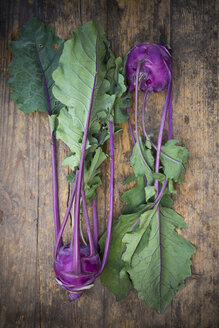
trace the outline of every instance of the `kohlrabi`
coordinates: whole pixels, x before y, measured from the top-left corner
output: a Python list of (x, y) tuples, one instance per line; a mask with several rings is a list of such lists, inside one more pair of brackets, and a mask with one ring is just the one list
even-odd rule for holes
[[(48, 112), (49, 117), (51, 136), (54, 224), (56, 240), (54, 254), (54, 267), (57, 284), (69, 291), (69, 301), (79, 298), (83, 291), (92, 287), (94, 280), (103, 270), (108, 256), (113, 214), (114, 155), (113, 138), (113, 133), (120, 130), (114, 126), (115, 117), (117, 121), (123, 121), (127, 116), (125, 109), (129, 101), (123, 76), (120, 72), (122, 68), (122, 59), (114, 57), (102, 27), (98, 22), (92, 21), (73, 31), (73, 38), (64, 43), (61, 39), (55, 36), (53, 31), (35, 18), (19, 29), (19, 37), (9, 45), (14, 58), (8, 67), (12, 76), (8, 82), (12, 91), (11, 98), (18, 103), (18, 108), (27, 113), (38, 111)], [(98, 228), (96, 196), (96, 189), (101, 183), (100, 174), (100, 166), (107, 157), (101, 147), (108, 138), (110, 142), (110, 197), (106, 246), (101, 264), (98, 252)], [(73, 184), (72, 191), (67, 210), (60, 227), (59, 219), (57, 181), (56, 170), (56, 153), (55, 149), (56, 139), (60, 139), (68, 146), (70, 151), (62, 164), (70, 167), (71, 171), (66, 180)], [(62, 236), (70, 213), (72, 207), (72, 229), (71, 240), (63, 244)], [(93, 204), (93, 232), (89, 221), (87, 206), (91, 200)], [(84, 239), (82, 228), (82, 217), (85, 223), (88, 242)]]
[[(126, 64), (126, 73), (129, 84), (129, 91), (135, 91), (135, 136), (129, 118), (129, 126), (134, 146), (130, 162), (134, 173), (127, 179), (126, 184), (132, 181), (137, 181), (135, 186), (123, 194), (121, 200), (127, 203), (123, 209), (123, 214), (113, 226), (111, 244), (108, 262), (101, 276), (102, 283), (110, 289), (116, 296), (118, 300), (127, 295), (129, 290), (134, 287), (138, 292), (138, 296), (154, 309), (159, 312), (163, 312), (171, 301), (177, 291), (183, 287), (185, 278), (191, 274), (190, 266), (191, 262), (190, 257), (195, 251), (194, 246), (176, 232), (175, 228), (186, 228), (183, 218), (172, 209), (172, 201), (170, 194), (175, 193), (174, 182), (182, 183), (187, 165), (188, 152), (184, 147), (176, 145), (178, 141), (172, 139), (172, 59), (170, 53), (164, 46), (154, 45), (146, 43), (140, 43), (128, 52)], [(160, 92), (167, 88), (167, 91), (158, 135), (157, 144), (153, 144), (145, 127), (145, 115), (146, 99), (150, 93)], [(143, 105), (141, 114), (144, 137), (139, 136), (138, 120), (139, 104), (139, 89), (143, 94)], [(168, 113), (169, 140), (162, 147), (163, 133), (167, 115)], [(105, 234), (100, 241), (100, 247), (104, 250), (105, 240)]]

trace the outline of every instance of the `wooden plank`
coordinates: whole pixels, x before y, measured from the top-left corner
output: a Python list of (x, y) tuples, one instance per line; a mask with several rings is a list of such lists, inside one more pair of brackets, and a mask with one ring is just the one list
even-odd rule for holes
[[(15, 38), (18, 26), (24, 24), (22, 8), (17, 4), (6, 2), (1, 11), (2, 16), (1, 23), (2, 24), (1, 33), (0, 49), (1, 55), (1, 84), (0, 95), (1, 99), (0, 116), (0, 122), (1, 126), (0, 133), (1, 152), (0, 171), (0, 252), (1, 256), (0, 261), (1, 272), (0, 287), (1, 300), (0, 313), (0, 327), (40, 327), (39, 306), (39, 285), (38, 262), (38, 184), (38, 166), (39, 114), (33, 114), (31, 119), (17, 109), (15, 104), (9, 98), (9, 90), (6, 84), (9, 75), (7, 67), (10, 56), (8, 50), (8, 39)], [(27, 5), (25, 13), (27, 18), (31, 9)]]
[[(43, 1), (22, 0), (5, 2), (2, 11), (2, 38), (0, 43), (1, 59), (1, 104), (0, 129), (1, 150), (0, 173), (0, 262), (1, 268), (0, 291), (1, 295), (0, 318), (0, 327), (52, 327), (57, 328), (64, 327), (140, 327), (218, 327), (218, 320), (216, 314), (216, 266), (217, 252), (216, 191), (215, 157), (216, 139), (216, 54), (216, 1), (192, 1), (172, 0), (154, 1), (150, 0), (78, 1), (63, 0), (62, 2), (49, 0)], [(16, 36), (17, 27), (23, 25), (31, 16), (37, 16), (55, 29), (62, 38), (69, 38), (73, 28), (93, 18), (100, 20), (106, 31), (115, 55), (124, 55), (126, 50), (143, 41), (162, 44), (171, 44), (173, 50), (174, 70), (173, 78), (174, 84), (174, 137), (182, 141), (190, 149), (190, 163), (184, 184), (179, 189), (174, 208), (185, 217), (189, 229), (182, 233), (197, 246), (197, 254), (193, 257), (192, 276), (186, 283), (186, 288), (180, 291), (164, 314), (160, 315), (149, 309), (143, 301), (138, 300), (137, 293), (133, 291), (120, 303), (116, 302), (115, 297), (97, 281), (94, 288), (88, 292), (76, 303), (68, 303), (66, 292), (55, 285), (53, 267), (54, 232), (52, 206), (50, 143), (47, 115), (35, 113), (28, 116), (19, 111), (14, 103), (9, 101), (9, 91), (6, 85), (9, 55), (7, 47), (7, 40)], [(119, 199), (125, 188), (121, 185), (130, 172), (128, 161), (132, 147), (127, 124), (122, 124), (123, 132), (115, 137), (116, 157), (114, 213), (117, 218), (123, 205)], [(146, 125), (149, 132), (153, 132), (156, 140), (165, 92), (161, 94), (149, 96), (147, 107)], [(109, 163), (104, 165), (103, 184), (98, 193), (98, 208), (101, 234), (105, 229), (108, 211), (108, 201)], [(60, 165), (68, 149), (59, 141), (57, 146), (60, 205), (60, 213), (63, 218), (69, 189), (65, 179), (66, 170)]]
[(173, 302), (172, 313), (172, 321), (173, 327), (218, 327), (218, 320), (216, 302), (217, 267), (218, 239), (217, 231), (218, 225), (216, 218), (217, 208), (217, 186), (216, 164), (217, 102), (217, 21), (216, 1), (193, 1), (189, 2), (181, 1), (171, 1), (171, 8), (172, 12), (171, 41), (173, 52), (174, 70), (173, 75), (174, 87), (173, 91), (174, 97), (174, 136), (181, 139), (190, 151), (189, 166), (184, 185), (180, 186), (175, 207), (185, 217), (188, 228), (183, 234), (197, 247), (197, 253), (193, 257), (192, 278), (188, 279), (185, 288), (179, 292)]

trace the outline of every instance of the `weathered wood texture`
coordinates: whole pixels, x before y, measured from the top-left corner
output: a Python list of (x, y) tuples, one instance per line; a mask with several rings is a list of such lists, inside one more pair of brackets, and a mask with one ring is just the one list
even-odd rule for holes
[[(216, 154), (217, 56), (217, 23), (216, 1), (192, 0), (116, 0), (79, 1), (61, 0), (57, 1), (47, 0), (1, 0), (1, 40), (0, 44), (1, 58), (1, 84), (0, 91), (1, 99), (0, 134), (1, 150), (0, 173), (0, 277), (0, 328), (18, 327), (67, 328), (111, 327), (115, 328), (152, 327), (216, 328), (219, 324), (217, 313), (217, 253), (218, 225), (216, 217), (217, 198)], [(104, 27), (113, 49), (118, 56), (138, 42), (143, 41), (171, 46), (174, 65), (173, 75), (174, 137), (180, 139), (190, 151), (190, 161), (184, 184), (179, 188), (175, 203), (175, 209), (184, 216), (189, 229), (182, 232), (197, 248), (197, 253), (193, 256), (192, 277), (186, 280), (186, 287), (179, 292), (164, 314), (160, 315), (147, 308), (144, 302), (137, 299), (137, 295), (133, 290), (126, 299), (117, 304), (114, 296), (97, 281), (94, 288), (87, 293), (76, 303), (68, 303), (66, 292), (55, 286), (53, 270), (53, 253), (54, 237), (52, 205), (49, 126), (46, 115), (37, 113), (29, 115), (23, 114), (9, 98), (9, 90), (6, 83), (9, 76), (7, 68), (10, 57), (7, 44), (8, 40), (15, 38), (18, 26), (23, 25), (31, 16), (36, 16), (54, 28), (61, 37), (66, 38), (70, 36), (73, 28), (93, 18), (100, 20)], [(115, 137), (116, 145), (116, 182), (115, 186), (116, 198), (114, 209), (117, 217), (122, 206), (119, 198), (124, 188), (121, 184), (130, 171), (128, 163), (131, 145), (127, 124), (123, 124), (123, 133)], [(149, 96), (147, 115), (147, 128), (157, 134), (164, 95)], [(104, 164), (103, 184), (98, 193), (100, 225), (100, 233), (104, 231), (108, 205), (109, 166)], [(60, 212), (62, 216), (66, 207), (68, 188), (65, 178), (65, 171), (60, 164), (66, 153), (66, 149), (62, 143), (58, 143)]]

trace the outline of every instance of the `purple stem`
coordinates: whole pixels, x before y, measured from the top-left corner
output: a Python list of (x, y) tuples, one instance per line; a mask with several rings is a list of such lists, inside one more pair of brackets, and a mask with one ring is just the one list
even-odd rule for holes
[[(170, 87), (170, 89), (168, 109), (168, 139), (171, 139), (172, 137), (172, 74), (170, 69), (166, 62), (164, 61), (166, 67), (168, 72), (169, 82), (168, 89), (168, 91)], [(184, 168), (185, 168), (183, 164), (182, 164)]]
[[(166, 178), (159, 194), (152, 205), (146, 210), (151, 210), (159, 201), (163, 195), (164, 192), (167, 184), (167, 180)], [(132, 227), (130, 231), (128, 232), (132, 232), (137, 224), (141, 221), (140, 220), (139, 218)]]
[(113, 124), (110, 120), (109, 122), (110, 140), (110, 194), (109, 209), (108, 220), (107, 233), (105, 247), (103, 258), (100, 270), (97, 274), (97, 276), (101, 274), (105, 266), (108, 256), (110, 243), (112, 226), (113, 218), (113, 212), (114, 192), (114, 154), (113, 135)]
[(101, 139), (101, 135), (103, 130), (103, 125), (102, 123), (100, 130), (98, 138), (98, 143), (99, 143)]
[[(168, 107), (169, 103), (169, 99), (171, 87), (171, 78), (169, 81), (167, 93), (164, 105), (164, 107), (161, 120), (160, 128), (158, 138), (157, 151), (156, 156), (155, 173), (157, 173), (159, 172), (160, 158), (161, 149), (163, 134), (164, 128), (167, 112)], [(156, 178), (155, 182), (155, 186), (157, 194), (158, 196), (159, 190), (159, 182)]]
[(88, 237), (90, 249), (90, 256), (93, 256), (95, 253), (95, 249), (92, 235), (91, 230), (88, 214), (86, 202), (85, 195), (84, 186), (81, 191), (82, 201), (83, 205), (83, 209), (85, 221)]
[(97, 201), (95, 197), (93, 200), (93, 236), (94, 244), (97, 251), (98, 248), (98, 226), (97, 209)]
[[(54, 218), (55, 232), (56, 240), (58, 235), (60, 227), (59, 213), (58, 200), (58, 190), (57, 175), (56, 162), (56, 158), (55, 137), (53, 131), (51, 134), (52, 142), (51, 146), (52, 166), (52, 180), (53, 200), (53, 208)], [(44, 70), (42, 64), (37, 46), (35, 42), (37, 56), (41, 71), (43, 76), (43, 80), (46, 93), (47, 102), (48, 106), (48, 111), (50, 117), (52, 115), (52, 111), (49, 93), (49, 91)]]
[(73, 236), (74, 234), (73, 245), (73, 273), (78, 274), (79, 274), (81, 270), (80, 253), (80, 241), (79, 237), (80, 231), (79, 232), (80, 226), (80, 202), (81, 188), (83, 173), (86, 145), (88, 133), (92, 107), (94, 94), (96, 79), (97, 72), (96, 70), (91, 96), (91, 102), (90, 100), (88, 115), (85, 129), (83, 138), (82, 149), (81, 153), (79, 174), (77, 186), (77, 189), (75, 205), (74, 229)]
[(171, 85), (170, 97), (168, 111), (168, 138), (171, 139), (172, 137), (172, 87)]
[[(128, 122), (129, 128), (133, 143), (134, 146), (135, 144), (135, 139), (132, 127), (131, 122), (131, 120), (129, 116)], [(130, 111), (128, 107), (127, 106), (127, 109), (126, 109), (129, 114)]]
[[(143, 132), (145, 137), (151, 144), (154, 149), (157, 150), (157, 147), (152, 141), (148, 135), (146, 131), (145, 124), (145, 110), (146, 104), (147, 90), (144, 95), (143, 105), (142, 110), (142, 122)], [(182, 165), (185, 170), (183, 163), (171, 157), (165, 153), (161, 151), (161, 154), (167, 158), (178, 164)], [(168, 106), (169, 110), (171, 106), (172, 109), (172, 105), (171, 102), (172, 98), (170, 96), (169, 107)], [(172, 133), (169, 129), (169, 139), (171, 139), (172, 135)], [(169, 115), (167, 116), (170, 117)], [(169, 111), (167, 112), (169, 113)]]
[(139, 151), (140, 154), (143, 161), (147, 168), (151, 171), (151, 169), (146, 161), (142, 152), (139, 140), (138, 131), (138, 98), (138, 87), (139, 77), (141, 62), (138, 62), (136, 73), (136, 77), (135, 92), (135, 127), (136, 139)]
[(60, 228), (59, 210), (58, 201), (58, 191), (57, 174), (56, 161), (56, 157), (55, 138), (54, 133), (52, 133), (52, 143), (51, 147), (52, 165), (52, 181), (53, 199), (53, 207), (54, 219), (55, 233), (56, 239), (57, 239)]
[(70, 211), (72, 207), (73, 202), (75, 195), (76, 188), (78, 176), (78, 171), (76, 171), (75, 179), (72, 190), (70, 198), (66, 212), (60, 229), (56, 240), (54, 251), (54, 258), (56, 258), (56, 256), (61, 239), (63, 232), (67, 222)]
[[(159, 133), (158, 137), (157, 152), (156, 157), (155, 172), (157, 173), (159, 172), (160, 156), (162, 141), (163, 134), (164, 128), (167, 112), (168, 107), (170, 99), (171, 87), (172, 82), (171, 79), (170, 71), (168, 71), (169, 75), (169, 81), (167, 93), (166, 97), (163, 111), (161, 121)], [(159, 204), (157, 208), (158, 218), (158, 229), (159, 239), (160, 259), (160, 278), (161, 280), (162, 268), (162, 261), (161, 242), (161, 229), (160, 210), (160, 206)], [(155, 186), (157, 194), (158, 196), (159, 190), (159, 181), (157, 180), (155, 180)], [(159, 286), (160, 288), (160, 297), (161, 295), (161, 281)]]
[(149, 208), (148, 210), (152, 209), (159, 201), (163, 195), (164, 192), (167, 184), (167, 180), (166, 178), (160, 192), (156, 198), (154, 202)]

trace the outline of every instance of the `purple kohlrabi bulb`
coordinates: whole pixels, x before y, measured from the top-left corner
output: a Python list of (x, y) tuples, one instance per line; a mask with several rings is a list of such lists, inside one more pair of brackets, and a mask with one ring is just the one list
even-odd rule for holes
[(136, 82), (136, 74), (137, 66), (140, 65), (139, 78), (139, 89), (144, 92), (152, 93), (159, 92), (166, 88), (168, 84), (169, 78), (168, 68), (171, 73), (172, 65), (172, 59), (170, 54), (167, 49), (163, 46), (156, 45), (145, 43), (138, 43), (135, 47), (131, 49), (127, 56), (126, 69), (126, 73), (130, 83), (129, 90), (130, 92), (134, 90)]
[(81, 243), (80, 250), (81, 271), (79, 274), (75, 274), (72, 269), (73, 251), (70, 247), (70, 243), (59, 248), (56, 258), (54, 262), (54, 269), (56, 277), (56, 283), (62, 287), (70, 292), (69, 297), (69, 302), (78, 299), (82, 294), (84, 290), (91, 288), (96, 277), (96, 275), (100, 268), (101, 264), (100, 259), (98, 253), (93, 254), (95, 255), (90, 256), (90, 247)]

